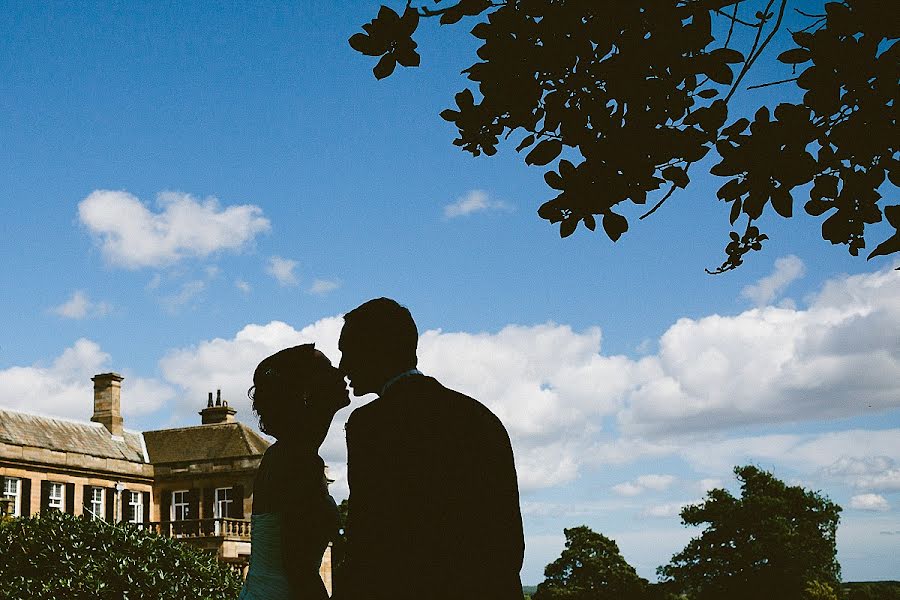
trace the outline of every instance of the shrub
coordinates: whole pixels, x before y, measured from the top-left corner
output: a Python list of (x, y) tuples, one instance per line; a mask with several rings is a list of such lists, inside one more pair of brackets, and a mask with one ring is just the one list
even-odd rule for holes
[(13, 519), (0, 524), (0, 600), (78, 600), (82, 599), (103, 600), (149, 599), (160, 600), (233, 600), (239, 593), (242, 581), (211, 554), (173, 539), (162, 537), (127, 524), (112, 525), (62, 513), (53, 512), (28, 518)]

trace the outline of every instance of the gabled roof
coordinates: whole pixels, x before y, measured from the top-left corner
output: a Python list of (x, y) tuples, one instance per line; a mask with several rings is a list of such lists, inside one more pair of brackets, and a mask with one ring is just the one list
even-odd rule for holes
[(242, 423), (231, 422), (143, 432), (144, 438), (151, 464), (183, 462), (191, 462), (262, 455), (271, 443)]
[(102, 424), (93, 422), (79, 422), (0, 409), (0, 442), (13, 445), (38, 447), (57, 451), (77, 453), (96, 457), (117, 459), (140, 463), (145, 463), (141, 434), (125, 430), (122, 439), (114, 438)]

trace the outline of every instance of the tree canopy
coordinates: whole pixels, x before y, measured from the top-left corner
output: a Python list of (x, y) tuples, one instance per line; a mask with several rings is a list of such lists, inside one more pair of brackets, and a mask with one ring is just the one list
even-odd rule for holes
[(724, 489), (711, 489), (702, 503), (685, 507), (681, 513), (682, 524), (705, 527), (700, 536), (693, 538), (683, 550), (674, 556), (669, 564), (658, 569), (661, 578), (672, 583), (695, 600), (770, 598), (828, 598), (840, 588), (840, 567), (837, 561), (835, 538), (841, 508), (818, 493), (787, 485), (769, 473), (754, 466), (735, 467), (735, 473), (741, 482), (741, 498), (736, 498)]
[[(442, 26), (477, 20), (470, 34), (481, 41), (476, 62), (462, 71), (478, 90), (462, 89), (441, 116), (456, 126), (460, 135), (453, 143), (474, 155), (494, 155), (501, 140), (512, 136), (527, 165), (551, 166), (543, 178), (556, 195), (539, 206), (539, 216), (559, 225), (562, 237), (572, 235), (580, 223), (593, 232), (599, 222), (609, 239), (617, 241), (635, 220), (629, 204), (639, 205), (639, 220), (650, 216), (675, 192), (690, 185), (692, 166), (702, 161), (722, 182), (715, 196), (730, 207), (730, 231), (723, 262), (712, 274), (734, 269), (769, 238), (758, 226), (766, 213), (790, 219), (802, 194), (805, 212), (822, 220), (822, 239), (846, 246), (854, 257), (867, 246), (866, 227), (886, 219), (894, 230), (868, 253), (868, 258), (900, 252), (900, 204), (887, 205), (881, 194), (900, 185), (896, 99), (900, 74), (900, 18), (881, 3), (865, 0), (802, 4), (794, 9), (784, 0), (411, 0), (402, 15), (385, 6), (348, 41), (359, 53), (379, 58), (372, 72), (380, 79), (393, 73), (397, 64), (413, 68), (421, 63), (413, 36), (422, 18), (436, 18)], [(778, 58), (785, 72), (783, 80), (769, 82), (785, 101), (739, 113), (733, 101), (750, 71), (785, 25), (786, 15), (799, 22)], [(800, 103), (785, 99), (803, 94)]]
[(624, 560), (615, 541), (584, 526), (564, 529), (565, 547), (560, 557), (545, 568), (545, 581), (538, 586), (532, 600), (635, 600), (647, 598), (648, 582), (637, 575), (635, 569)]

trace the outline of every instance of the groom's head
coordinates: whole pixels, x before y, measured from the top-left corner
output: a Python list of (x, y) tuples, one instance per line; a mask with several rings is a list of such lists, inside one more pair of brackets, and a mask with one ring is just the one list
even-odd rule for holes
[(349, 379), (354, 395), (359, 396), (379, 391), (384, 384), (397, 374), (416, 367), (417, 362), (416, 349), (418, 338), (418, 331), (409, 310), (392, 299), (378, 298), (365, 303), (344, 315), (345, 323), (340, 336), (339, 347), (341, 352), (340, 369)]

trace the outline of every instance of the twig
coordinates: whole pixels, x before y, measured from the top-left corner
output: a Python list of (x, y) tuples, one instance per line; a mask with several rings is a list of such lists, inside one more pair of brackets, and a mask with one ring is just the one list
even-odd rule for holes
[(735, 3), (732, 18), (727, 37), (723, 47), (728, 48), (733, 34), (737, 18), (739, 3)]
[(780, 84), (795, 81), (799, 79), (799, 77), (795, 77), (787, 79), (752, 86), (748, 86), (747, 90), (756, 89)]
[[(437, 9), (431, 9), (425, 6), (416, 7), (419, 12), (420, 16), (425, 17), (429, 17), (440, 16), (457, 8), (460, 3), (457, 4)], [(508, 2), (504, 0), (494, 2), (489, 2), (487, 6), (483, 10), (493, 7), (505, 6)], [(408, 6), (412, 1), (408, 0)]]
[[(760, 28), (762, 23), (752, 23), (739, 19), (735, 16), (730, 15), (726, 13), (719, 9), (715, 9), (714, 12), (731, 20), (732, 20), (732, 24), (737, 23), (753, 28)], [(736, 9), (735, 12), (736, 15)]]
[(639, 217), (639, 220), (642, 220), (651, 215), (660, 208), (663, 203), (673, 194), (677, 187), (673, 182), (672, 186), (662, 199), (655, 204), (651, 209)]
[(795, 8), (794, 10), (801, 15), (806, 17), (813, 18), (824, 18), (828, 15), (822, 14), (810, 14), (803, 11), (799, 9)]
[[(762, 25), (759, 29), (748, 59), (744, 64), (737, 78), (725, 99), (726, 105), (736, 91), (740, 83), (755, 61), (761, 54), (779, 29), (782, 22), (787, 3), (787, 0), (782, 0), (777, 19), (773, 28), (762, 44), (758, 46), (758, 50), (754, 53), (753, 49), (756, 49), (763, 30)], [(762, 14), (767, 15), (775, 0), (770, 0)]]

